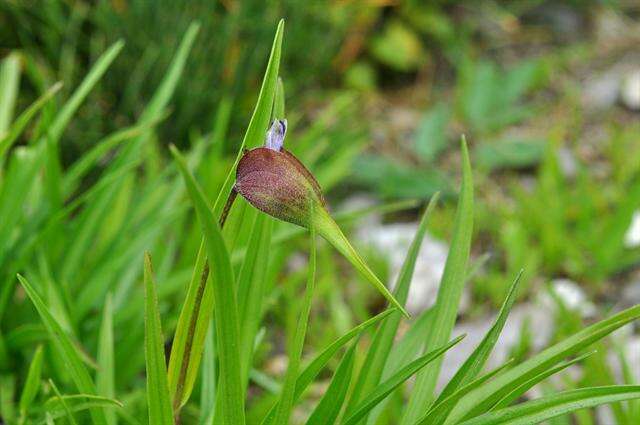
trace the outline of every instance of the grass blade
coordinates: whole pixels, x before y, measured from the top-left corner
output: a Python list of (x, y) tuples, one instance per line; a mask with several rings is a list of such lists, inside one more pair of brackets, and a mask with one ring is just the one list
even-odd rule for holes
[(458, 370), (452, 379), (451, 379), (434, 404), (437, 404), (452, 394), (459, 388), (472, 380), (480, 373), (493, 349), (506, 322), (509, 313), (516, 299), (516, 290), (523, 272), (522, 269), (516, 277), (510, 288), (506, 298), (493, 325), (488, 331), (483, 339), (473, 352)]
[(8, 130), (12, 121), (14, 109), (18, 93), (20, 80), (20, 56), (16, 53), (12, 53), (4, 59), (0, 65), (0, 138)]
[(3, 155), (7, 152), (22, 133), (33, 118), (48, 101), (59, 91), (62, 86), (62, 83), (56, 83), (43, 94), (38, 99), (19, 115), (11, 126), (6, 134), (3, 137), (0, 129), (0, 164), (2, 163)]
[(465, 335), (461, 335), (443, 346), (420, 357), (404, 367), (386, 381), (382, 383), (375, 389), (364, 397), (362, 402), (355, 408), (353, 412), (343, 423), (343, 425), (353, 425), (357, 423), (382, 400), (396, 388), (407, 380), (414, 374), (433, 361), (441, 357), (447, 351), (463, 339)]
[[(461, 144), (463, 175), (450, 250), (447, 258), (434, 309), (434, 321), (425, 342), (426, 347), (441, 346), (448, 340), (456, 319), (460, 299), (465, 282), (472, 234), (473, 220), (473, 183), (468, 151), (464, 137)], [(418, 374), (414, 388), (401, 424), (413, 424), (433, 402), (433, 395), (440, 370), (442, 358), (437, 360)]]
[(514, 360), (513, 358), (499, 367), (475, 379), (469, 383), (460, 387), (452, 394), (440, 402), (435, 404), (421, 419), (417, 421), (416, 425), (432, 425), (441, 424), (446, 418), (448, 414), (458, 401), (461, 398), (468, 393), (491, 379), (507, 368), (512, 366)]
[(27, 376), (21, 395), (19, 402), (20, 423), (25, 423), (28, 410), (31, 404), (35, 398), (38, 392), (40, 387), (43, 353), (42, 346), (38, 346), (35, 352), (29, 368)]
[[(18, 274), (18, 280), (31, 300), (51, 336), (51, 339), (56, 347), (67, 367), (67, 369), (79, 392), (94, 395), (96, 395), (96, 391), (95, 386), (89, 374), (75, 345), (64, 331), (58, 322), (53, 317), (48, 308), (35, 290), (27, 280)], [(102, 408), (92, 408), (90, 411), (93, 422), (99, 425), (106, 425), (106, 417)]]
[(145, 351), (147, 379), (147, 396), (149, 423), (156, 424), (173, 425), (173, 414), (168, 387), (164, 348), (164, 339), (162, 335), (160, 315), (158, 309), (158, 305), (156, 289), (151, 262), (149, 254), (145, 252), (144, 263), (145, 311)]
[[(365, 331), (386, 318), (392, 313), (398, 311), (395, 309), (388, 309), (358, 325), (337, 339), (318, 354), (305, 368), (297, 378), (295, 391), (294, 402), (298, 399), (326, 365), (329, 360), (334, 356), (336, 352), (355, 337), (360, 335)], [(276, 404), (265, 417), (262, 424), (271, 424), (275, 416)]]
[(491, 410), (495, 410), (507, 407), (532, 388), (537, 384), (541, 382), (548, 377), (558, 373), (594, 354), (596, 352), (592, 352), (579, 356), (572, 360), (561, 363), (558, 365), (549, 369), (522, 383), (501, 399), (496, 405), (492, 406)]
[[(388, 319), (381, 323), (375, 333), (360, 371), (348, 405), (347, 413), (361, 400), (362, 395), (370, 392), (376, 387), (380, 380), (386, 363), (394, 343), (395, 338), (402, 316), (399, 312), (391, 315)], [(406, 256), (395, 286), (394, 295), (403, 306), (406, 302), (417, 259), (427, 228), (428, 219), (440, 196), (436, 193), (432, 198), (422, 216), (418, 229)]]
[[(176, 330), (176, 335), (170, 358), (169, 375), (170, 386), (174, 400), (174, 405), (177, 409), (186, 401), (193, 387), (204, 343), (208, 322), (207, 314), (211, 311), (214, 293), (205, 282), (200, 282), (200, 278), (203, 274), (206, 261), (206, 247), (203, 239), (199, 250), (193, 276), (189, 288), (186, 300), (179, 319), (179, 325)], [(260, 144), (266, 131), (273, 103), (280, 59), (283, 21), (280, 22), (276, 36), (256, 107), (242, 144), (242, 146)], [(233, 182), (232, 178), (235, 172), (235, 166), (239, 160), (242, 153), (241, 147), (234, 165), (228, 174), (222, 189), (219, 193), (214, 206), (214, 217), (220, 216)], [(194, 323), (193, 308), (199, 302), (198, 311), (202, 311), (203, 317), (197, 319), (197, 328), (191, 337), (185, 330), (189, 328), (189, 323)], [(203, 288), (201, 298), (197, 297), (199, 288)], [(188, 370), (184, 373), (185, 365)], [(191, 378), (186, 382), (187, 376)], [(258, 131), (263, 127), (263, 132)]]
[(201, 372), (201, 392), (199, 425), (206, 425), (211, 423), (215, 414), (216, 390), (216, 382), (215, 349), (215, 341), (214, 326), (210, 325), (208, 328), (205, 340), (205, 346), (203, 354), (203, 362)]
[(203, 274), (206, 267), (205, 245), (200, 247), (185, 300), (177, 324), (171, 351), (168, 372), (169, 386), (174, 408), (178, 412), (190, 396), (193, 385), (187, 382), (187, 377), (197, 372), (202, 352), (200, 348), (204, 349), (204, 339), (206, 335), (206, 327), (209, 323), (214, 302), (213, 297), (213, 288), (208, 282), (208, 275)]
[(570, 413), (577, 410), (604, 404), (640, 398), (640, 386), (629, 385), (593, 387), (561, 392), (493, 412), (486, 413), (475, 418), (463, 422), (459, 425), (498, 425), (502, 424), (515, 425), (534, 425), (555, 417)]
[(186, 31), (167, 71), (160, 85), (147, 105), (139, 120), (140, 125), (144, 123), (148, 124), (159, 119), (173, 94), (186, 64), (187, 58), (200, 28), (200, 23), (194, 22), (189, 25)]
[[(102, 396), (113, 399), (115, 396), (115, 377), (114, 354), (113, 317), (112, 299), (111, 294), (108, 294), (104, 305), (102, 321), (99, 335), (98, 352), (97, 358), (98, 368), (96, 379), (97, 392)], [(113, 425), (117, 422), (115, 412), (108, 409), (105, 413), (108, 424)]]
[(255, 218), (251, 233), (253, 236), (249, 242), (246, 256), (240, 271), (238, 282), (238, 297), (240, 324), (240, 343), (242, 355), (243, 379), (243, 384), (246, 385), (253, 356), (255, 338), (259, 327), (262, 314), (267, 269), (269, 261), (269, 252), (273, 222), (266, 214), (258, 213)]
[(542, 373), (560, 362), (567, 357), (573, 355), (619, 328), (635, 320), (640, 318), (640, 304), (623, 311), (609, 318), (592, 325), (574, 334), (541, 352), (535, 356), (516, 366), (485, 385), (473, 391), (461, 399), (453, 410), (445, 423), (450, 424), (456, 423), (470, 415), (477, 415), (486, 411), (503, 397), (524, 382)]
[(307, 425), (321, 425), (329, 423), (335, 423), (337, 417), (343, 405), (350, 384), (353, 371), (354, 361), (354, 355), (357, 342), (355, 342), (346, 352), (336, 370), (330, 384), (322, 398), (308, 419)]
[(139, 124), (119, 130), (107, 136), (101, 140), (93, 147), (67, 169), (63, 178), (63, 193), (68, 197), (77, 188), (81, 180), (104, 155), (125, 141), (138, 137), (158, 123), (160, 121), (153, 121), (149, 123)]
[(275, 35), (270, 55), (255, 108), (233, 165), (227, 175), (221, 189), (215, 202), (214, 209), (215, 216), (220, 216), (226, 200), (232, 188), (236, 167), (243, 153), (244, 148), (253, 148), (262, 145), (268, 127), (276, 94), (284, 26), (284, 20), (280, 20)]
[(120, 39), (106, 50), (97, 60), (85, 77), (80, 85), (59, 112), (49, 128), (48, 132), (48, 136), (55, 145), (74, 114), (87, 96), (104, 74), (120, 52), (124, 46), (124, 42)]
[(176, 148), (172, 146), (171, 151), (183, 177), (192, 202), (196, 210), (197, 216), (205, 236), (207, 252), (214, 297), (214, 308), (218, 353), (220, 369), (220, 379), (223, 401), (220, 416), (227, 424), (240, 425), (245, 424), (244, 403), (244, 397), (240, 377), (239, 327), (233, 270), (231, 266), (230, 260), (220, 228), (212, 212), (208, 207), (201, 189), (187, 168), (186, 162)]
[(77, 425), (77, 422), (72, 412), (54, 382), (49, 378), (49, 383), (51, 386), (64, 411), (69, 422), (73, 425)]
[(296, 385), (295, 399), (299, 398), (307, 387), (310, 385), (329, 360), (338, 350), (352, 339), (386, 318), (393, 313), (398, 311), (395, 309), (388, 309), (371, 318), (355, 327), (328, 346), (312, 360), (304, 370), (300, 374), (297, 380)]
[(289, 362), (282, 391), (281, 392), (280, 400), (276, 409), (275, 420), (275, 424), (288, 425), (295, 398), (295, 391), (299, 365), (302, 353), (312, 301), (315, 280), (316, 266), (316, 250), (315, 229), (311, 226), (310, 233), (310, 249), (307, 281), (304, 298), (294, 334), (293, 339), (290, 343), (289, 356)]

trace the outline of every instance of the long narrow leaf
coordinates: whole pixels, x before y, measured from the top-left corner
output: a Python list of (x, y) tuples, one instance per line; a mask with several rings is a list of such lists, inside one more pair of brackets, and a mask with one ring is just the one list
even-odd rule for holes
[(18, 53), (12, 53), (2, 60), (0, 64), (0, 137), (2, 137), (9, 127), (12, 121), (14, 108), (18, 94), (21, 68), (20, 65), (20, 58)]
[(628, 385), (591, 387), (557, 393), (535, 400), (519, 404), (515, 406), (484, 414), (475, 418), (463, 422), (459, 425), (532, 425), (541, 423), (549, 419), (563, 415), (577, 410), (599, 405), (640, 398), (640, 386)]
[(357, 345), (356, 341), (346, 352), (336, 370), (330, 384), (322, 398), (308, 419), (307, 425), (320, 425), (334, 423), (343, 405), (350, 384), (353, 371), (355, 349)]
[(482, 370), (494, 347), (505, 324), (516, 297), (516, 290), (522, 274), (521, 270), (516, 277), (510, 288), (506, 298), (493, 325), (487, 332), (484, 338), (451, 379), (434, 404), (436, 404), (448, 397), (459, 388), (474, 379)]
[[(386, 318), (391, 314), (397, 311), (394, 309), (388, 309), (360, 324), (356, 326), (337, 339), (318, 354), (314, 358), (305, 368), (298, 377), (296, 383), (294, 402), (298, 399), (326, 365), (329, 360), (334, 356), (336, 352), (354, 338), (373, 326)], [(271, 424), (275, 416), (276, 404), (265, 417), (261, 424)]]
[[(75, 345), (64, 331), (58, 322), (53, 317), (48, 308), (35, 290), (27, 280), (18, 274), (18, 280), (33, 303), (47, 329), (51, 336), (51, 339), (56, 347), (67, 367), (67, 369), (78, 390), (82, 393), (96, 395), (96, 391), (95, 386), (87, 370)], [(90, 411), (93, 422), (99, 425), (107, 425), (106, 419), (102, 408), (92, 408)]]
[(19, 406), (21, 421), (25, 420), (28, 409), (35, 398), (40, 387), (43, 353), (42, 346), (38, 346), (35, 352), (28, 371), (26, 380), (20, 397)]
[[(425, 342), (426, 347), (440, 346), (447, 341), (454, 326), (462, 292), (465, 282), (472, 234), (473, 220), (473, 185), (471, 168), (468, 151), (464, 138), (461, 143), (462, 157), (462, 180), (451, 245), (440, 284), (437, 299), (434, 308), (434, 321)], [(432, 404), (435, 387), (441, 366), (441, 358), (419, 373), (401, 424), (405, 425), (412, 424), (422, 415), (426, 407)]]
[(492, 406), (502, 398), (524, 382), (553, 367), (567, 357), (573, 355), (619, 328), (635, 320), (640, 318), (640, 304), (623, 311), (609, 318), (592, 325), (546, 349), (535, 356), (501, 375), (492, 381), (473, 391), (461, 399), (445, 422), (447, 425), (457, 423), (469, 415), (477, 415), (487, 411)]
[(95, 86), (104, 74), (120, 52), (124, 46), (124, 42), (120, 40), (115, 43), (100, 56), (90, 70), (80, 85), (59, 112), (49, 128), (48, 133), (49, 138), (55, 143), (59, 140), (62, 134), (72, 117), (89, 93)]
[(443, 346), (426, 354), (410, 363), (377, 387), (370, 393), (363, 397), (363, 401), (355, 408), (353, 412), (343, 423), (343, 425), (353, 425), (357, 423), (382, 400), (396, 388), (407, 380), (414, 374), (433, 361), (441, 357), (447, 351), (463, 339), (465, 335), (461, 335)]
[(173, 145), (171, 151), (183, 176), (189, 195), (194, 206), (205, 237), (211, 279), (214, 297), (214, 309), (219, 361), (223, 411), (220, 416), (226, 423), (234, 425), (241, 425), (245, 423), (244, 405), (244, 397), (241, 381), (239, 342), (239, 330), (234, 278), (229, 256), (220, 228), (212, 212), (208, 207), (201, 189), (187, 168), (186, 161)]
[(151, 262), (149, 255), (145, 253), (144, 264), (145, 310), (145, 351), (147, 378), (147, 398), (149, 417), (149, 422), (153, 424), (166, 425), (173, 425), (173, 414), (168, 387), (164, 349), (164, 339), (162, 335), (160, 316), (158, 309), (158, 305), (156, 289)]
[(310, 247), (307, 282), (304, 297), (298, 318), (297, 325), (294, 332), (289, 352), (289, 362), (281, 395), (275, 415), (275, 424), (288, 425), (295, 397), (295, 391), (299, 365), (307, 329), (307, 325), (311, 307), (313, 292), (315, 284), (316, 262), (316, 249), (315, 230), (311, 226), (310, 233)]
[(3, 137), (0, 133), (0, 165), (2, 162), (4, 155), (23, 132), (29, 123), (40, 110), (60, 89), (63, 85), (60, 83), (56, 83), (43, 94), (39, 98), (17, 117), (9, 129), (9, 130)]
[(481, 385), (488, 381), (512, 365), (514, 360), (513, 358), (499, 367), (475, 379), (469, 383), (459, 388), (452, 394), (440, 402), (435, 404), (416, 424), (423, 425), (433, 425), (440, 424), (445, 420), (447, 415), (455, 405), (462, 397)]
[[(395, 338), (402, 316), (399, 312), (391, 315), (388, 319), (381, 323), (375, 333), (364, 362), (361, 368), (347, 408), (347, 413), (360, 401), (363, 395), (372, 391), (377, 385), (381, 377)], [(440, 196), (436, 193), (432, 198), (423, 214), (417, 231), (407, 253), (394, 290), (394, 296), (403, 306), (406, 302), (417, 259), (427, 228), (428, 219)]]
[(572, 359), (559, 364), (549, 369), (522, 383), (501, 399), (496, 405), (492, 406), (491, 410), (496, 410), (508, 407), (510, 405), (530, 389), (547, 378), (560, 372), (594, 354), (596, 352), (590, 352)]
[(228, 173), (216, 200), (214, 207), (215, 216), (219, 216), (222, 210), (233, 185), (233, 177), (235, 173), (236, 167), (243, 153), (243, 148), (253, 148), (262, 144), (268, 127), (275, 98), (278, 78), (284, 27), (284, 20), (280, 20), (275, 35), (271, 51), (259, 94), (257, 102), (245, 134), (233, 165)]
[[(115, 398), (115, 376), (114, 353), (113, 318), (112, 297), (108, 293), (103, 310), (103, 314), (99, 337), (97, 361), (98, 363), (98, 369), (96, 379), (97, 392), (102, 396), (109, 398)], [(107, 421), (109, 425), (114, 425), (116, 421), (115, 411), (109, 410), (105, 412)]]

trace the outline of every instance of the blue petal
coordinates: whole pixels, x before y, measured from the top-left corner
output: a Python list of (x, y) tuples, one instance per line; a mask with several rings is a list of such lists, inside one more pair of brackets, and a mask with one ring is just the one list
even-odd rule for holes
[(273, 121), (271, 126), (267, 133), (265, 141), (265, 147), (269, 149), (277, 151), (281, 151), (283, 147), (285, 135), (286, 135), (287, 123), (287, 119), (277, 119)]

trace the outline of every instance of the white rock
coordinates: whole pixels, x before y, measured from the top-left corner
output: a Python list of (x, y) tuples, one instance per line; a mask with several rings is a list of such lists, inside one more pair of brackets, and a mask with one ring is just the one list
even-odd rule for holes
[(573, 178), (576, 176), (578, 169), (578, 164), (576, 159), (571, 150), (565, 147), (561, 147), (558, 152), (558, 155), (560, 167), (565, 177)]
[[(594, 305), (587, 298), (584, 292), (577, 283), (568, 279), (556, 279), (551, 282), (551, 287), (555, 294), (560, 298), (567, 308), (580, 312), (583, 317), (589, 317), (594, 315), (597, 311)], [(539, 295), (540, 301), (548, 310), (555, 310), (556, 304), (552, 296), (546, 291), (544, 291)]]
[(582, 83), (583, 87), (582, 96), (582, 103), (587, 108), (596, 111), (603, 110), (613, 106), (617, 100), (620, 91), (621, 79), (620, 73), (616, 68), (600, 75), (591, 77)]
[(623, 104), (632, 111), (640, 111), (640, 67), (628, 73), (623, 79), (620, 91), (620, 97)]
[(640, 210), (638, 210), (633, 213), (631, 223), (625, 235), (624, 240), (625, 246), (628, 248), (632, 248), (636, 247), (640, 245)]

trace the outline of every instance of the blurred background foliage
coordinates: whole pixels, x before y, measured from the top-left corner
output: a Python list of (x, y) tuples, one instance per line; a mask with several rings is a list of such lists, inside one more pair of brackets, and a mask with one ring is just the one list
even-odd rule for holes
[[(22, 111), (58, 80), (64, 83), (54, 107), (46, 106), (39, 126), (44, 126), (58, 107), (66, 102), (102, 53), (120, 39), (126, 45), (63, 132), (59, 149), (65, 170), (104, 136), (136, 124), (160, 84), (188, 26), (197, 20), (201, 27), (170, 103), (155, 120), (154, 142), (142, 151), (146, 186), (161, 178), (168, 143), (206, 153), (198, 160), (203, 187), (216, 188), (226, 171), (214, 161), (231, 161), (255, 102), (277, 19), (284, 17), (287, 23), (281, 73), (285, 82), (287, 114), (293, 131), (287, 143), (313, 168), (334, 206), (357, 192), (384, 201), (426, 199), (441, 190), (446, 204), (436, 212), (429, 233), (448, 241), (459, 173), (458, 137), (464, 133), (471, 146), (478, 201), (473, 252), (476, 258), (488, 257), (474, 277), (472, 317), (500, 304), (510, 280), (520, 268), (525, 268), (523, 297), (529, 297), (551, 279), (570, 278), (605, 309), (614, 305), (625, 283), (636, 279), (640, 242), (629, 241), (628, 230), (640, 205), (640, 92), (633, 80), (639, 78), (640, 6), (634, 1), (568, 1), (518, 0), (500, 1), (336, 0), (332, 1), (194, 0), (120, 0), (74, 1), (0, 0), (0, 58), (4, 59), (3, 72), (9, 72), (9, 58), (18, 58), (20, 71), (19, 93), (0, 92), (0, 96), (15, 96), (15, 111)], [(106, 261), (109, 250), (127, 248), (116, 243), (115, 233), (145, 229), (147, 219), (185, 222), (183, 211), (157, 210), (170, 191), (167, 185), (159, 195), (149, 191), (133, 217), (125, 205), (136, 197), (134, 176), (127, 176), (120, 191), (112, 195), (118, 206), (101, 230), (94, 229), (96, 255), (83, 268), (61, 265), (63, 281), (78, 269), (75, 284), (101, 267), (117, 267), (127, 277), (117, 285), (128, 289), (138, 273), (123, 264)], [(200, 239), (196, 228), (188, 227), (188, 235), (172, 235), (160, 255), (159, 280), (173, 278), (164, 296), (178, 293)], [(363, 298), (345, 295), (350, 307), (323, 285), (319, 285), (335, 330), (309, 329), (318, 346), (341, 333), (371, 308)], [(77, 184), (87, 189), (109, 165), (108, 155)], [(384, 216), (387, 222), (416, 220), (418, 207)], [(123, 385), (139, 370), (142, 357), (118, 373)], [(286, 298), (303, 277), (291, 272), (281, 290)], [(330, 280), (344, 270), (326, 260), (321, 279)], [(163, 232), (160, 225), (134, 241), (139, 248)], [(15, 153), (40, 133), (36, 123), (14, 149)], [(34, 254), (39, 276), (47, 281), (47, 259)], [(281, 249), (274, 256), (283, 264), (291, 250)], [(174, 256), (181, 275), (167, 273)], [(250, 229), (244, 229), (235, 240), (241, 247)], [(389, 272), (383, 258), (377, 258), (379, 273)], [(124, 322), (135, 315), (135, 304), (119, 320)], [(256, 375), (254, 379), (269, 388), (268, 376)], [(171, 305), (169, 317), (177, 318), (176, 305)], [(16, 270), (5, 266), (3, 278)], [(88, 227), (89, 213), (79, 224)], [(0, 133), (7, 127), (0, 116)], [(292, 318), (274, 317), (284, 324)], [(96, 330), (98, 317), (88, 327)], [(130, 344), (142, 335), (132, 334)]]

